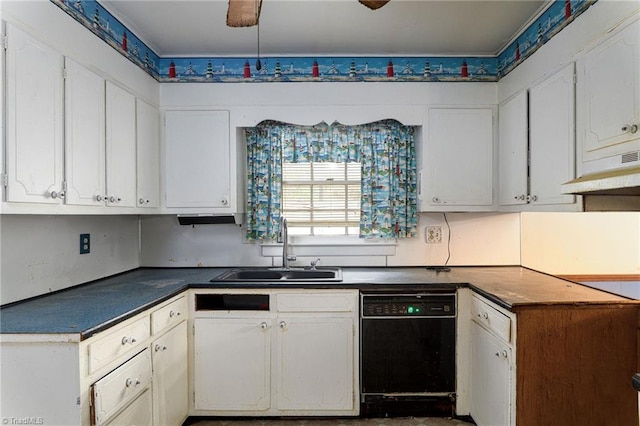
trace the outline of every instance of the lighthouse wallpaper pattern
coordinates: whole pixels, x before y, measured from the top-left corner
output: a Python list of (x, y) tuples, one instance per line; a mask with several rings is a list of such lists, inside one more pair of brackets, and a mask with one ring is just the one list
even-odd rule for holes
[(92, 32), (160, 82), (312, 82), (316, 81), (333, 82), (395, 82), (418, 82), (449, 81), (460, 82), (497, 81), (512, 70), (598, 0), (554, 0), (533, 22), (496, 56), (478, 57), (432, 56), (389, 57), (385, 56), (355, 57), (261, 57), (261, 70), (255, 68), (256, 57), (208, 57), (178, 58), (160, 57), (110, 13), (97, 0), (50, 0)]

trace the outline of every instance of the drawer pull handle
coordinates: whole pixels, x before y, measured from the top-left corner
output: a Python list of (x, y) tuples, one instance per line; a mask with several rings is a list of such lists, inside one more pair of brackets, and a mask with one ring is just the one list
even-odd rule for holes
[(501, 352), (496, 352), (496, 357), (498, 357), (507, 358), (508, 354), (506, 350), (502, 350)]
[(122, 338), (122, 345), (128, 344), (126, 343), (133, 344), (137, 342), (137, 340), (133, 337), (128, 337), (126, 336)]
[(259, 325), (259, 326), (262, 330), (266, 330), (268, 328), (268, 324), (265, 322), (261, 322)]
[(287, 326), (287, 325), (285, 321), (281, 321), (279, 324), (279, 326), (281, 329), (285, 329)]
[(172, 318), (178, 316), (179, 316), (182, 314), (178, 311), (172, 311), (174, 310), (170, 311), (169, 316)]
[(489, 316), (487, 312), (485, 312), (482, 314), (482, 318), (487, 319), (489, 318)]
[(141, 383), (139, 379), (137, 378), (134, 379), (128, 378), (125, 383), (126, 387), (137, 386)]
[(167, 347), (163, 345), (162, 346), (158, 344), (156, 344), (154, 350), (155, 348), (155, 352), (164, 351), (168, 348)]

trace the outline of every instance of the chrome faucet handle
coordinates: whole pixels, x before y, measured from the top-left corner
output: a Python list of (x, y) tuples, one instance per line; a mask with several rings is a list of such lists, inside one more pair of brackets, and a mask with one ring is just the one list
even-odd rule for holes
[(315, 261), (311, 261), (310, 264), (311, 265), (310, 269), (312, 270), (316, 270), (317, 265), (321, 260), (322, 259), (318, 258)]

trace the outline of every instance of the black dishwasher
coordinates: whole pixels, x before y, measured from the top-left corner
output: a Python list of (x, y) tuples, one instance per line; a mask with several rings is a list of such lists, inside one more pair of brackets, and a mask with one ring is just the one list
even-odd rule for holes
[(383, 416), (432, 415), (452, 416), (455, 404), (456, 293), (430, 293), (408, 294), (361, 294), (361, 415), (377, 417)]

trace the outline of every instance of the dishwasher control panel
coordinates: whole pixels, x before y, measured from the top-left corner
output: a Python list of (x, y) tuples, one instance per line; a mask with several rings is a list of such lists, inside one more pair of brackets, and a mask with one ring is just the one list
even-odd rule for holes
[(455, 294), (422, 294), (408, 295), (362, 295), (362, 317), (432, 317), (436, 316), (440, 317), (445, 316), (454, 317), (456, 314), (456, 298)]
[(402, 295), (362, 295), (362, 317), (413, 317), (456, 316), (456, 294), (404, 294)]

